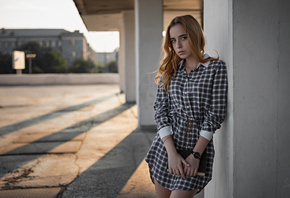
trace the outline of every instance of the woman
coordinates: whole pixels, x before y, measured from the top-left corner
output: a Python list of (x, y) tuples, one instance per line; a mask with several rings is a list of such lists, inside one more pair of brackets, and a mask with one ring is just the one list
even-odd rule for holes
[[(145, 159), (149, 166), (150, 174), (152, 181), (155, 185), (156, 193), (159, 198), (172, 197), (181, 198), (194, 197), (195, 194), (205, 187), (212, 177), (212, 169), (214, 154), (214, 149), (212, 137), (214, 132), (219, 128), (225, 117), (227, 100), (227, 73), (225, 63), (217, 58), (211, 57), (204, 53), (205, 40), (202, 29), (196, 19), (189, 15), (175, 17), (169, 25), (163, 43), (163, 51), (164, 57), (160, 64), (155, 81), (158, 85), (157, 97), (154, 105), (155, 115), (155, 120), (157, 124), (158, 132), (154, 139)], [(205, 175), (199, 175), (198, 173), (201, 158), (205, 159)], [(185, 152), (187, 152), (184, 158), (180, 155)]]

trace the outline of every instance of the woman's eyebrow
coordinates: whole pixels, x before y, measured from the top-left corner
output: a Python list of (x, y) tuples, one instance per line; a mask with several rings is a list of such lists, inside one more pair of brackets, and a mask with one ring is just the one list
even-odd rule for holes
[(187, 34), (183, 34), (178, 37), (180, 37), (187, 36)]
[[(183, 35), (179, 35), (178, 38), (185, 36), (187, 36), (187, 34), (181, 34)], [(170, 39), (175, 39), (175, 37), (171, 37)]]

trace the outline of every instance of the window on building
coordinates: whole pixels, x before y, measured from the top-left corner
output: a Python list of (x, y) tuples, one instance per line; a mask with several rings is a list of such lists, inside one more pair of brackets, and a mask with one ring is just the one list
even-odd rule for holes
[(61, 41), (58, 41), (58, 46), (61, 47), (62, 43)]
[(42, 41), (40, 41), (39, 44), (40, 47), (44, 46), (43, 45)]
[(73, 50), (72, 52), (72, 56), (75, 57), (76, 57), (76, 51)]
[(71, 41), (72, 46), (76, 45), (75, 44), (75, 40), (74, 39), (72, 40)]
[(51, 44), (52, 47), (55, 47), (56, 46), (56, 42), (54, 41), (52, 41)]
[(46, 41), (46, 47), (49, 47), (50, 45), (49, 41)]

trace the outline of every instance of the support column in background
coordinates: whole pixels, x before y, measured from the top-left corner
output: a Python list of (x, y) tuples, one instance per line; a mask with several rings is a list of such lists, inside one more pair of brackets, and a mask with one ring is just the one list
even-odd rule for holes
[(136, 102), (136, 72), (135, 51), (135, 14), (133, 10), (131, 11), (123, 11), (123, 30), (122, 39), (124, 56), (123, 61), (124, 69), (125, 87), (124, 87), (126, 102), (129, 103)]
[(160, 53), (162, 40), (163, 14), (163, 0), (135, 0), (135, 16), (136, 38), (136, 80), (138, 115), (138, 123), (139, 127), (151, 126), (155, 125), (154, 118), (153, 105), (156, 97), (156, 93), (157, 87), (154, 82), (154, 78), (157, 73), (152, 73), (158, 69), (160, 58)]
[(118, 56), (118, 68), (119, 78), (120, 92), (123, 93), (125, 92), (125, 74), (124, 57), (124, 46), (123, 48), (124, 44), (123, 37), (124, 31), (123, 33), (124, 29), (125, 28), (121, 28), (119, 31), (119, 36), (120, 44)]

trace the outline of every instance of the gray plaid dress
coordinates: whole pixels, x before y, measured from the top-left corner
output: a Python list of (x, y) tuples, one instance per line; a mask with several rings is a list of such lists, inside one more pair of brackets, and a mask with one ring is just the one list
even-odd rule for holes
[[(154, 105), (155, 115), (155, 119), (158, 131), (164, 127), (171, 126), (173, 133), (173, 139), (176, 149), (193, 149), (199, 137), (200, 131), (203, 130), (214, 133), (219, 128), (225, 117), (227, 101), (227, 72), (225, 63), (220, 60), (212, 61), (202, 64), (187, 74), (182, 61), (180, 63), (175, 77), (170, 82), (169, 90), (166, 92), (162, 87), (158, 86), (156, 101)], [(178, 189), (181, 190), (188, 190), (203, 189), (212, 178), (212, 170), (214, 155), (214, 149), (213, 140), (210, 141), (204, 152), (207, 152), (206, 171), (205, 176), (197, 176), (182, 178), (182, 176), (171, 175), (167, 170), (168, 166), (168, 159), (166, 150), (164, 145), (160, 138), (159, 133), (157, 133), (149, 150), (145, 159), (149, 166), (150, 175), (153, 183), (153, 177), (162, 186), (170, 190)]]

